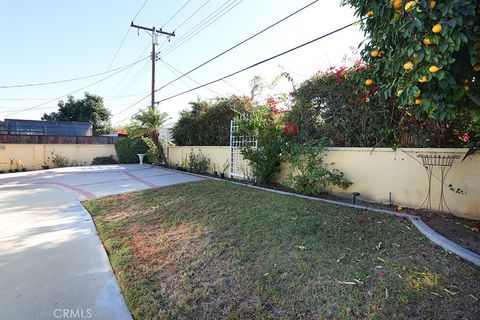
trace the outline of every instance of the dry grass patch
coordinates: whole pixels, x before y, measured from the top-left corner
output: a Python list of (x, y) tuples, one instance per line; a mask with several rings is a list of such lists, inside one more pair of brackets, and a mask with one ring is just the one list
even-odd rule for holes
[(394, 217), (266, 192), (221, 182), (205, 181), (87, 201), (85, 205), (93, 216), (132, 314), (137, 319), (271, 319), (275, 318), (324, 319), (473, 319), (477, 317), (480, 279), (479, 269), (436, 247), (415, 230), (408, 222)]

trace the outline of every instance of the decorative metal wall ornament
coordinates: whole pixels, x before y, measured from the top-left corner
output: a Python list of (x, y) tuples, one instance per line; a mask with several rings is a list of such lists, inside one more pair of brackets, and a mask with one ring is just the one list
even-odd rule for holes
[(461, 157), (458, 155), (434, 155), (420, 154), (416, 157), (421, 159), (423, 165), (426, 170), (428, 179), (428, 190), (427, 195), (424, 201), (421, 206), (422, 207), (426, 204), (427, 209), (432, 210), (431, 197), (432, 177), (434, 168), (439, 166), (441, 175), (440, 180), (441, 186), (440, 195), (440, 199), (439, 203), (438, 210), (443, 211), (445, 206), (448, 211), (450, 211), (445, 199), (444, 190), (445, 180), (455, 160)]

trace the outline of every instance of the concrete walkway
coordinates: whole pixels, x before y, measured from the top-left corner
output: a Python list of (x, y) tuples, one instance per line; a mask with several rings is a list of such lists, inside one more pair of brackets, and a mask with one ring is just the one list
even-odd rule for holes
[(199, 180), (202, 178), (149, 166), (131, 165), (108, 165), (104, 166), (76, 167), (21, 173), (0, 175), (0, 319), (92, 319), (131, 319), (130, 315), (111, 268), (106, 254), (89, 213), (81, 206), (80, 201), (97, 197)]

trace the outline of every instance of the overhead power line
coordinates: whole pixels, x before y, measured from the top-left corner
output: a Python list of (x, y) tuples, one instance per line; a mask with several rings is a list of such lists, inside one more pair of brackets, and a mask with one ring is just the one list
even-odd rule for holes
[[(188, 36), (189, 33), (198, 30), (199, 26), (201, 27), (203, 23), (207, 22), (208, 23), (209, 22), (208, 18), (214, 19), (210, 17), (215, 14), (224, 7), (230, 2), (235, 0), (228, 0), (228, 1), (215, 10), (208, 16), (198, 23), (188, 31), (187, 30), (186, 34), (183, 36), (179, 38), (182, 39), (182, 37)], [(205, 2), (192, 14), (178, 26), (175, 28), (173, 32), (174, 32), (181, 27), (188, 21), (206, 5), (210, 0), (208, 0)], [(146, 99), (152, 96), (152, 93), (145, 96), (130, 106), (126, 108), (123, 109), (117, 113), (117, 115), (122, 113), (137, 105)], [(159, 47), (163, 47), (167, 40), (165, 40), (165, 42)], [(240, 0), (239, 4), (240, 3), (244, 0)], [(224, 15), (226, 12), (220, 16), (220, 17)], [(219, 12), (222, 13), (223, 10)], [(227, 12), (231, 10), (232, 8), (231, 9), (227, 11)], [(215, 21), (219, 19), (217, 17), (217, 19)], [(169, 48), (167, 45), (167, 49)]]
[(169, 54), (187, 42), (194, 37), (199, 33), (233, 9), (240, 4), (244, 0), (229, 0), (192, 28), (186, 33), (177, 41), (173, 43), (163, 51), (162, 56)]
[[(275, 55), (260, 61), (249, 66), (209, 82), (190, 89), (173, 95), (166, 98), (160, 100), (155, 103), (157, 104), (166, 101), (185, 94), (199, 89), (203, 87), (208, 86), (217, 82), (222, 81), (233, 76), (253, 68), (257, 66), (299, 49), (341, 31), (350, 27), (363, 20), (359, 20), (351, 23), (320, 36), (309, 41)], [(116, 115), (120, 114), (132, 108), (150, 96), (151, 95), (147, 95), (133, 104), (126, 108), (115, 114)], [(123, 122), (126, 118), (116, 122), (117, 123)]]
[(124, 43), (127, 37), (129, 32), (130, 32), (130, 28), (128, 28), (122, 39), (120, 44), (116, 51), (107, 68), (107, 71), (109, 71), (115, 60), (118, 55), (119, 52), (123, 46)]
[[(42, 97), (44, 98), (0, 98), (0, 101), (44, 101), (52, 99), (53, 98), (48, 98)], [(137, 96), (145, 94), (143, 91), (142, 93), (138, 93), (121, 95), (108, 96), (104, 96), (104, 100), (113, 100), (119, 98), (135, 96)]]
[(133, 23), (138, 16), (145, 6), (146, 4), (149, 0), (145, 0), (142, 5), (137, 12), (132, 20)]
[[(175, 75), (182, 74), (182, 71), (181, 71), (167, 62), (163, 59), (160, 59), (161, 62)], [(204, 88), (215, 94), (219, 96), (226, 97), (226, 96), (208, 87), (206, 87)], [(187, 76), (187, 78), (198, 85), (202, 84), (198, 81), (189, 76)], [(185, 81), (184, 83), (189, 87), (190, 87)]]
[[(133, 69), (134, 68), (132, 68), (128, 70), (128, 71), (117, 83), (109, 92), (109, 94), (112, 94), (125, 80), (130, 74)], [(150, 45), (151, 44), (147, 44), (143, 51), (142, 52), (139, 56), (138, 59), (140, 59), (147, 51)]]
[(116, 75), (120, 73), (138, 63), (150, 57), (147, 57), (143, 59), (132, 64), (128, 65), (117, 71), (105, 77), (87, 85), (80, 88), (54, 98), (42, 103), (35, 106), (18, 110), (12, 113), (6, 115), (6, 116), (10, 116), (16, 114), (26, 111), (31, 110), (33, 110), (62, 98), (95, 85)]
[[(130, 27), (128, 27), (127, 30), (124, 35), (119, 46), (116, 51), (107, 68), (107, 71), (110, 71), (110, 69), (112, 66), (118, 54), (123, 46), (126, 39), (130, 31)], [(145, 0), (142, 5), (137, 12), (132, 20), (132, 22), (134, 21), (143, 9), (146, 4), (148, 1), (149, 0)]]
[(121, 114), (130, 109), (134, 107), (143, 101), (151, 96), (151, 93), (149, 93), (139, 100), (125, 108), (116, 113), (115, 115), (117, 115)]
[(201, 88), (215, 83), (243, 72), (262, 64), (294, 51), (336, 33), (354, 25), (360, 21), (356, 21), (323, 35), (302, 44), (290, 49), (260, 61), (249, 66), (239, 70), (217, 79), (190, 89), (157, 101), (156, 104), (163, 102)]
[(245, 43), (258, 36), (279, 24), (301, 12), (314, 4), (320, 0), (316, 0), (312, 2), (301, 8), (281, 19), (263, 29), (241, 41), (233, 46), (222, 52), (210, 59), (193, 68), (182, 75), (176, 78), (162, 86), (155, 91), (158, 91), (166, 87), (195, 71), (209, 63), (217, 59), (227, 53), (235, 49)]
[(18, 88), (27, 87), (42, 86), (55, 84), (71, 82), (91, 78), (110, 73), (135, 65), (140, 62), (144, 60), (149, 57), (144, 58), (136, 61), (127, 65), (122, 66), (108, 71), (103, 72), (85, 76), (74, 78), (61, 80), (46, 82), (27, 84), (8, 85), (4, 86), (0, 86), (0, 89), (5, 89)]
[(194, 16), (211, 0), (207, 0), (195, 11), (186, 19), (175, 28), (174, 27), (174, 31), (178, 30), (180, 28)]
[(163, 24), (161, 28), (163, 28), (172, 20), (188, 5), (191, 1), (192, 0), (187, 0), (183, 6), (172, 16)]

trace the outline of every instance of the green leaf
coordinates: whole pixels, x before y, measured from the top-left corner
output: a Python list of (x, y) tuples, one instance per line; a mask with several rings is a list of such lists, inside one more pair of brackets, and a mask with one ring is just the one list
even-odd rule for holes
[(446, 42), (442, 41), (439, 45), (438, 48), (441, 53), (444, 53), (448, 47), (448, 44)]
[(439, 72), (438, 70), (437, 77), (440, 81), (441, 80), (445, 77), (445, 72), (444, 70), (440, 70)]

